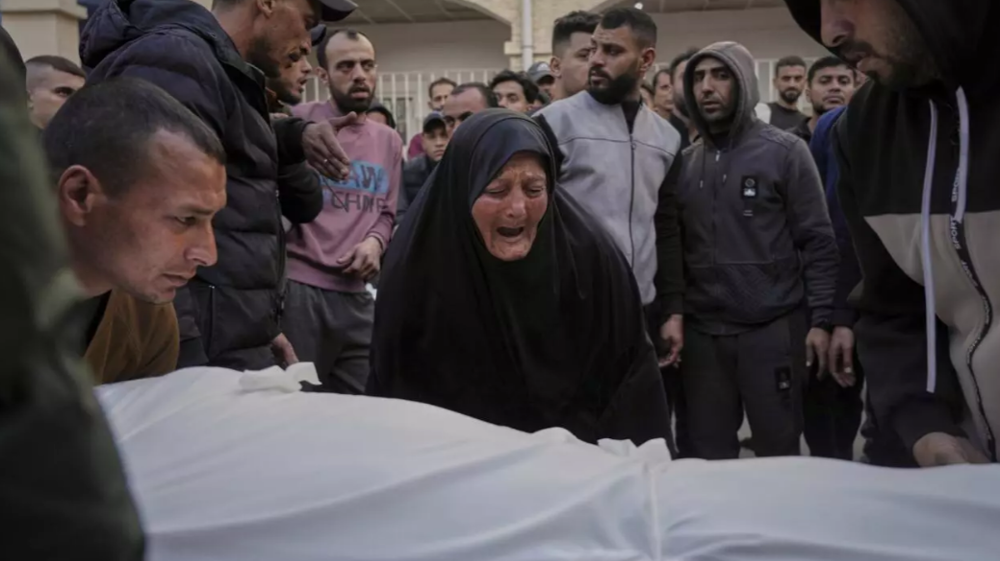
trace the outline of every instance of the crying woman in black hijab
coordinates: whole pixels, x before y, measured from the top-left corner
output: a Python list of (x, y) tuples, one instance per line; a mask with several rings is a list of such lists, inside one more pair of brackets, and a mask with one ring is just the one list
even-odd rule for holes
[(566, 428), (582, 440), (629, 439), (638, 444), (654, 438), (670, 439), (667, 405), (653, 347), (646, 336), (638, 289), (625, 259), (597, 222), (556, 188), (552, 146), (537, 123), (522, 115), (498, 109), (479, 113), (462, 124), (389, 247), (377, 298), (369, 394), (429, 403), (489, 422), (529, 432), (555, 427)]

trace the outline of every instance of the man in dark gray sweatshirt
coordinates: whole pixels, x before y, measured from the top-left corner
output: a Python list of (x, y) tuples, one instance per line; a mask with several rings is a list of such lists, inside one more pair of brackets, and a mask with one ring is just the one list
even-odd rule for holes
[(687, 65), (684, 84), (689, 111), (703, 138), (684, 151), (679, 193), (687, 286), (685, 292), (685, 343), (682, 378), (687, 402), (692, 455), (710, 459), (736, 458), (740, 454), (737, 433), (746, 411), (753, 432), (755, 453), (762, 456), (797, 455), (802, 427), (802, 393), (808, 374), (826, 369), (831, 307), (835, 291), (838, 251), (827, 210), (822, 185), (808, 148), (801, 139), (758, 120), (753, 111), (760, 98), (752, 55), (737, 43), (718, 43), (701, 50)]

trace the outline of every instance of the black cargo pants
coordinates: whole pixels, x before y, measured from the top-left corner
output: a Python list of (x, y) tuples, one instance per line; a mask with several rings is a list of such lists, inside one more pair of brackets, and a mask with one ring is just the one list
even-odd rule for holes
[(710, 335), (688, 326), (685, 330), (685, 346), (681, 368), (682, 382), (686, 401), (687, 427), (691, 456), (706, 459), (734, 459), (739, 457), (740, 445), (737, 434), (746, 413), (752, 431), (755, 451), (758, 456), (799, 455), (803, 421), (803, 389), (807, 374), (805, 344), (808, 328), (805, 311), (797, 311), (770, 323), (736, 335)]

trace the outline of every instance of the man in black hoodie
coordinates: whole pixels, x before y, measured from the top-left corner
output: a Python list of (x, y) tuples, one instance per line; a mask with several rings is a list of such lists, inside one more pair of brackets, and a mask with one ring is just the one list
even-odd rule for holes
[(729, 42), (710, 45), (690, 59), (683, 82), (690, 116), (703, 137), (685, 151), (679, 193), (685, 264), (685, 347), (681, 376), (688, 408), (688, 426), (693, 456), (710, 459), (738, 458), (740, 448), (737, 436), (745, 411), (753, 431), (755, 453), (762, 456), (798, 455), (803, 423), (802, 394), (809, 362), (824, 370), (837, 270), (837, 248), (819, 176), (807, 146), (795, 136), (761, 121), (753, 113), (760, 95), (752, 56), (742, 45)]
[(179, 367), (206, 364), (241, 369), (261, 369), (275, 364), (275, 352), (282, 363), (294, 361), (294, 354), (281, 334), (280, 317), (283, 304), (284, 252), (282, 195), (291, 200), (294, 195), (281, 190), (280, 173), (308, 159), (314, 168), (334, 177), (347, 175), (347, 160), (335, 139), (335, 128), (348, 122), (309, 123), (293, 118), (270, 122), (263, 78), (280, 76), (280, 67), (310, 41), (310, 32), (321, 20), (334, 21), (345, 18), (356, 6), (348, 0), (214, 0), (212, 12), (189, 0), (112, 0), (102, 5), (90, 18), (81, 38), (81, 60), (89, 68), (88, 83), (100, 82), (115, 76), (137, 77), (157, 84), (206, 121), (221, 138), (227, 153), (227, 207), (213, 220), (219, 256), (217, 266), (203, 268), (176, 300), (182, 343)]
[(1000, 232), (1000, 192), (993, 183), (1000, 174), (1000, 135), (996, 132), (1000, 119), (1000, 73), (995, 65), (1000, 45), (990, 33), (1000, 25), (1000, 4), (986, 0), (785, 0), (802, 29), (875, 80), (857, 94), (839, 124), (837, 148), (841, 171), (839, 194), (864, 276), (858, 300), (860, 317), (855, 326), (859, 355), (867, 370), (871, 406), (880, 430), (894, 432), (921, 466), (997, 460), (1000, 425), (1000, 329), (995, 306), (1000, 302), (1000, 261), (995, 254)]

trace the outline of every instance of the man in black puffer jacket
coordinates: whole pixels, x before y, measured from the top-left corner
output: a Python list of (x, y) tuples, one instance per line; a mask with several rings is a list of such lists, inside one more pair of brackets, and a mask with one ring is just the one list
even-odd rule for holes
[(81, 39), (81, 59), (89, 71), (88, 83), (100, 82), (116, 76), (132, 76), (156, 83), (207, 122), (220, 135), (227, 153), (227, 207), (213, 220), (219, 256), (216, 266), (201, 269), (195, 279), (176, 298), (182, 343), (179, 367), (207, 364), (238, 369), (263, 369), (276, 363), (272, 345), (285, 361), (294, 356), (280, 330), (281, 290), (285, 259), (278, 176), (279, 166), (307, 160), (315, 168), (331, 176), (346, 176), (348, 162), (333, 135), (340, 122), (310, 123), (295, 118), (270, 123), (263, 77), (279, 75), (281, 65), (301, 52), (310, 40), (310, 30), (322, 20), (333, 21), (345, 18), (356, 6), (348, 0), (283, 0), (264, 3), (247, 0), (214, 0), (214, 13), (189, 0), (111, 0), (91, 16)]

